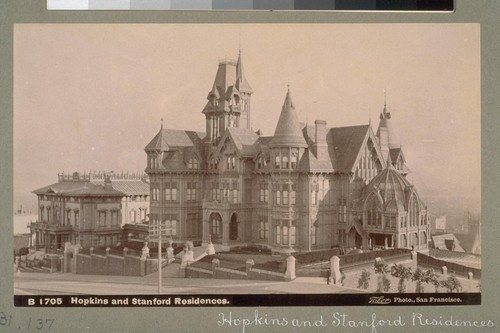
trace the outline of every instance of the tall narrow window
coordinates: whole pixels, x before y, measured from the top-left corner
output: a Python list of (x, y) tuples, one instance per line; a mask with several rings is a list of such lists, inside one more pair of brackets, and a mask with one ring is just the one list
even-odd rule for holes
[(275, 227), (275, 243), (277, 244), (281, 244), (281, 228), (279, 225)]
[(292, 169), (296, 169), (297, 167), (297, 155), (296, 153), (292, 153), (290, 160), (291, 167)]
[(311, 229), (311, 245), (317, 245), (317, 227), (315, 226), (314, 225)]
[(287, 155), (283, 155), (282, 158), (282, 167), (283, 169), (287, 169), (289, 168), (289, 164), (288, 157)]
[(289, 231), (290, 231), (290, 245), (296, 245), (296, 227), (292, 226)]
[(318, 202), (317, 196), (318, 192), (317, 193), (317, 188), (316, 184), (313, 184), (311, 190), (311, 203), (314, 205), (316, 205)]
[(288, 235), (289, 227), (287, 226), (283, 226), (282, 229), (282, 244), (287, 245), (289, 244), (289, 233)]
[(289, 194), (288, 190), (284, 189), (286, 190), (283, 190), (282, 197), (282, 201), (283, 205), (288, 205), (289, 203)]
[(281, 205), (281, 194), (280, 190), (277, 190), (275, 193), (276, 197), (275, 198), (275, 204), (277, 205)]

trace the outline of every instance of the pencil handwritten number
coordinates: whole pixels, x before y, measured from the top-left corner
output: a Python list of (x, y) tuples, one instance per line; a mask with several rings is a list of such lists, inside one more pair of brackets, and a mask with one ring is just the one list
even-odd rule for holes
[[(23, 324), (15, 321), (13, 327), (17, 326), (18, 330), (47, 330), (51, 330), (55, 319), (42, 318), (34, 319), (33, 320), (30, 316)], [(3, 312), (0, 312), (0, 330), (2, 326), (6, 327), (10, 327), (13, 321), (13, 317), (12, 314), (9, 315)]]
[(36, 322), (36, 329), (39, 330), (45, 329), (50, 330), (53, 324), (54, 320), (55, 319), (37, 319)]
[(12, 315), (7, 316), (4, 312), (0, 312), (0, 326), (10, 326), (12, 319)]

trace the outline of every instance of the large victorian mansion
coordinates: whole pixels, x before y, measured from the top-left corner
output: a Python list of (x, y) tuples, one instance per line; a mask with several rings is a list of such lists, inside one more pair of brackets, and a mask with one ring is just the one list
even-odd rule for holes
[(214, 82), (208, 93), (206, 105), (202, 111), (206, 124), (206, 133), (162, 128), (145, 148), (147, 159), (146, 172), (150, 179), (150, 209), (149, 222), (153, 231), (162, 222), (162, 235), (175, 241), (196, 240), (218, 244), (225, 248), (238, 244), (261, 244), (278, 251), (291, 252), (310, 251), (338, 246), (364, 248), (427, 248), (430, 232), (428, 213), (416, 190), (406, 178), (405, 159), (400, 145), (395, 143), (390, 114), (384, 106), (376, 134), (368, 125), (341, 127), (328, 127), (326, 121), (317, 120), (312, 124), (302, 124), (298, 120), (290, 89), (286, 94), (274, 135), (264, 136), (250, 128), (252, 89), (245, 76), (240, 53), (237, 61), (223, 61), (219, 63)]

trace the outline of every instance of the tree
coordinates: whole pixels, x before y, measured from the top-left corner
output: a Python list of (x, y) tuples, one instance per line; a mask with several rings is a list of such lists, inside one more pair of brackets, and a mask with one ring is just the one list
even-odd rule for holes
[(410, 279), (413, 276), (412, 271), (410, 267), (406, 267), (401, 264), (396, 264), (391, 268), (391, 273), (394, 277), (399, 279), (398, 286), (398, 292), (400, 293), (404, 293), (406, 289), (405, 281)]
[(437, 274), (434, 270), (430, 269), (426, 271), (424, 275), (424, 281), (425, 283), (434, 285), (435, 289), (435, 292), (438, 292), (438, 290), (441, 284), (440, 283), (438, 274)]
[(424, 292), (423, 282), (424, 284), (426, 281), (426, 272), (423, 271), (419, 268), (417, 268), (413, 274), (412, 273), (411, 279), (416, 282), (416, 288), (415, 292), (417, 293), (421, 293)]
[(459, 280), (453, 275), (451, 275), (445, 280), (440, 282), (442, 287), (447, 289), (448, 292), (457, 292), (461, 291), (462, 287), (462, 286)]
[(358, 280), (358, 288), (368, 289), (369, 286), (370, 276), (371, 275), (369, 271), (365, 269), (363, 269), (360, 277)]
[(380, 292), (384, 291), (385, 292), (389, 291), (390, 287), (390, 280), (387, 278), (386, 274), (391, 271), (390, 270), (387, 264), (382, 260), (377, 260), (374, 265), (374, 269), (376, 274), (377, 274), (377, 288), (376, 292), (380, 293)]

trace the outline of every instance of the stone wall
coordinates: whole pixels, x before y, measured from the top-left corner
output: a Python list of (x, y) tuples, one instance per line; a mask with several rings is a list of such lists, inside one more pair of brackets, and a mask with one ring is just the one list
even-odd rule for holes
[(204, 268), (196, 267), (196, 263), (191, 264), (190, 266), (186, 267), (186, 277), (191, 278), (210, 278), (227, 279), (250, 280), (286, 281), (290, 281), (295, 279), (295, 258), (290, 255), (287, 259), (287, 269), (285, 273), (281, 273), (263, 270), (254, 268), (254, 261), (250, 259), (246, 262), (246, 271), (241, 271), (233, 269), (220, 267), (220, 261), (217, 259), (213, 259), (212, 264), (212, 268), (211, 270)]
[[(107, 250), (105, 255), (95, 254), (91, 251), (90, 254), (77, 253), (73, 254), (65, 252), (66, 270), (78, 274), (107, 275), (130, 276), (142, 276), (150, 274), (158, 270), (157, 260), (153, 259), (141, 260), (141, 258), (133, 255), (128, 255), (126, 248), (124, 250), (123, 256), (115, 255), (111, 255)], [(74, 272), (71, 268), (73, 259), (74, 261)]]

